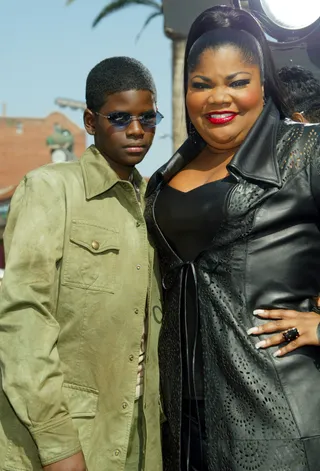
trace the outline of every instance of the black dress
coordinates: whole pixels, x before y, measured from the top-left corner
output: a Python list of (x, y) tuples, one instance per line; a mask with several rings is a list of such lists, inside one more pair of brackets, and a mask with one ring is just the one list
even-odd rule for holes
[(203, 364), (201, 338), (197, 302), (195, 279), (192, 275), (192, 264), (199, 254), (208, 247), (217, 229), (223, 221), (223, 208), (226, 195), (234, 183), (233, 179), (229, 176), (224, 179), (205, 184), (185, 193), (166, 185), (160, 193), (155, 206), (155, 216), (160, 229), (176, 253), (185, 264), (184, 275), (185, 293), (181, 307), (181, 329), (183, 373), (182, 392), (183, 399), (181, 441), (181, 459), (182, 469), (188, 471), (207, 471), (204, 415)]

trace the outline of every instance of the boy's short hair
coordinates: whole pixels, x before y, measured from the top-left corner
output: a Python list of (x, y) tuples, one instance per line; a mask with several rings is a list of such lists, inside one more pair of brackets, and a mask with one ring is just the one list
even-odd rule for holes
[(139, 61), (133, 58), (122, 56), (108, 58), (100, 62), (92, 69), (88, 75), (86, 83), (86, 103), (88, 108), (93, 111), (99, 111), (105, 102), (108, 96), (115, 93), (132, 90), (149, 90), (154, 96), (156, 101), (156, 87), (152, 76), (149, 70)]

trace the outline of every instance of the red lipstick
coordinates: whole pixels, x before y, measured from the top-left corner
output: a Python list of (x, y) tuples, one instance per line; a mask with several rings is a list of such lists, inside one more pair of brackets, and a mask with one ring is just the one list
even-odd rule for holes
[(218, 125), (221, 124), (225, 124), (230, 122), (236, 117), (238, 113), (231, 112), (227, 111), (221, 111), (217, 112), (207, 113), (206, 117), (210, 123)]

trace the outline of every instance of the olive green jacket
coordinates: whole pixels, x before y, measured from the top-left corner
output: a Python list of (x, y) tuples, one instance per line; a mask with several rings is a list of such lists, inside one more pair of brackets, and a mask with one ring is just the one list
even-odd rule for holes
[[(0, 471), (40, 471), (42, 467), (70, 456), (82, 449), (85, 455), (88, 471), (123, 471), (125, 464), (134, 405), (140, 344), (146, 311), (148, 324), (146, 355), (145, 387), (143, 401), (146, 431), (145, 454), (145, 470), (161, 471), (159, 395), (157, 344), (162, 314), (153, 250), (149, 244), (143, 213), (131, 183), (119, 179), (95, 147), (91, 145), (79, 162), (48, 165), (28, 174), (18, 187), (13, 198), (5, 233), (6, 269), (0, 292), (0, 363), (3, 393), (0, 390)], [(135, 177), (143, 194), (146, 184), (136, 170)]]

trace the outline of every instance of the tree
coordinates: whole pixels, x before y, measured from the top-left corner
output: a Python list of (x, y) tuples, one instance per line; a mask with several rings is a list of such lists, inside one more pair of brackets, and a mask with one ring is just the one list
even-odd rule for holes
[[(183, 71), (185, 44), (185, 38), (176, 37), (172, 39), (172, 137), (174, 150), (178, 148), (184, 140), (186, 136), (184, 121), (183, 79)], [(112, 0), (108, 5), (104, 7), (94, 20), (92, 26), (94, 27), (103, 19), (111, 14), (130, 6), (139, 5), (143, 5), (152, 8), (152, 12), (147, 17), (143, 26), (136, 39), (139, 39), (144, 30), (153, 19), (163, 14), (163, 3), (159, 0)], [(67, 5), (72, 3), (76, 0), (67, 0)]]

